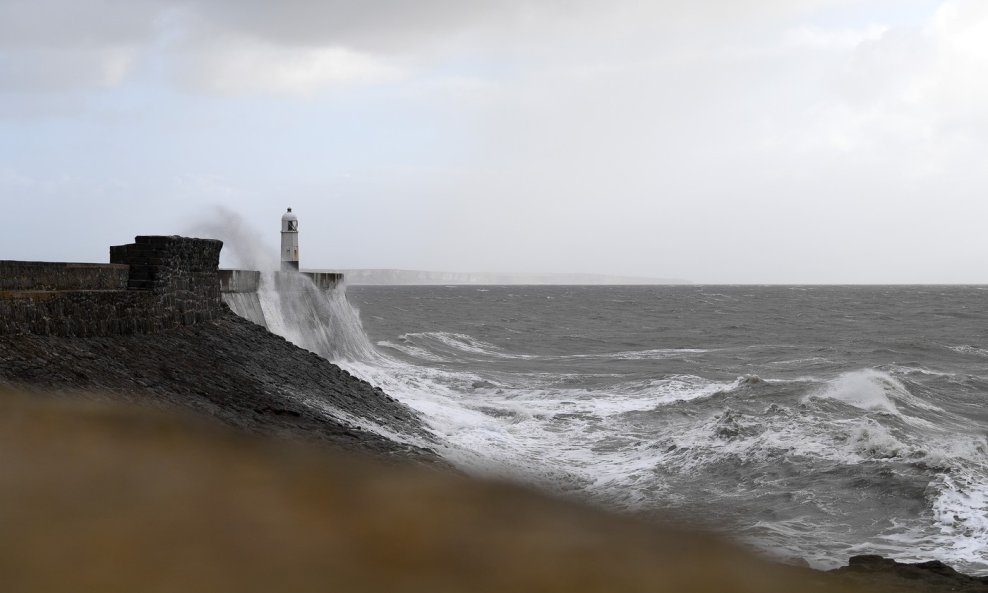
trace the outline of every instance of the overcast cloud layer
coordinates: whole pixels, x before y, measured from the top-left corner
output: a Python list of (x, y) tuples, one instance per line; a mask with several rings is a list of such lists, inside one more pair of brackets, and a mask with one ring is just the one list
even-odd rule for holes
[(237, 229), (260, 228), (273, 249), (282, 210), (291, 205), (301, 218), (303, 267), (371, 267), (501, 272), (578, 272), (684, 278), (711, 283), (988, 282), (988, 3), (978, 0), (705, 0), (694, 2), (639, 0), (522, 1), (194, 0), (0, 0), (0, 259), (107, 260), (107, 246), (144, 233), (171, 234), (224, 226), (227, 208), (241, 214)]

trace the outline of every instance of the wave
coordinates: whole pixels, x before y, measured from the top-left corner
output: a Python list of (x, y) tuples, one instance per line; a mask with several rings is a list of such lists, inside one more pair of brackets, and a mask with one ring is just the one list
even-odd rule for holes
[(943, 536), (938, 543), (950, 556), (968, 562), (988, 563), (988, 549), (984, 546), (988, 538), (988, 480), (983, 473), (971, 471), (956, 471), (952, 473), (942, 473), (931, 483), (931, 490), (935, 493), (931, 505), (935, 522)]
[(408, 344), (400, 344), (385, 340), (376, 342), (378, 346), (400, 352), (413, 358), (430, 362), (449, 362), (449, 360), (431, 352), (427, 349), (418, 347)]
[(866, 369), (843, 374), (835, 379), (816, 392), (808, 395), (803, 400), (805, 404), (815, 399), (827, 399), (839, 401), (861, 409), (868, 410), (881, 409), (893, 414), (899, 413), (891, 394), (907, 392), (906, 388), (899, 381), (887, 374), (873, 369)]
[(988, 349), (986, 349), (970, 345), (956, 345), (954, 346), (945, 346), (950, 350), (957, 353), (982, 357), (988, 357)]
[(677, 348), (662, 348), (586, 354), (554, 355), (539, 355), (524, 353), (509, 352), (501, 347), (466, 334), (447, 332), (418, 332), (402, 334), (399, 338), (402, 344), (387, 343), (383, 345), (423, 359), (436, 361), (445, 360), (436, 350), (447, 352), (451, 351), (502, 359), (559, 361), (574, 360), (656, 360), (679, 357), (683, 355), (708, 353), (709, 349)]
[(821, 388), (803, 397), (803, 403), (809, 403), (815, 400), (835, 400), (863, 410), (876, 410), (903, 417), (900, 407), (929, 412), (946, 413), (943, 409), (912, 394), (904, 383), (890, 374), (876, 369), (863, 369), (855, 371), (847, 372), (828, 382)]
[(537, 358), (532, 355), (508, 353), (498, 346), (478, 339), (467, 334), (448, 332), (420, 332), (403, 334), (398, 338), (405, 344), (420, 346), (420, 349), (439, 350), (446, 352), (455, 352), (471, 354), (494, 358), (515, 359), (526, 359)]
[(258, 297), (266, 327), (272, 332), (331, 361), (348, 360), (373, 360), (381, 358), (364, 331), (357, 311), (347, 302), (344, 290), (322, 291), (308, 277), (298, 274), (261, 273)]
[[(769, 506), (778, 518), (746, 522), (742, 531), (756, 541), (783, 543), (820, 567), (863, 542), (843, 541), (847, 533), (826, 532), (830, 548), (820, 547), (820, 534), (855, 507), (846, 501), (849, 491), (865, 498), (857, 506), (871, 505), (881, 514), (887, 487), (906, 487), (908, 504), (920, 506), (922, 512), (895, 516), (868, 538), (869, 550), (885, 550), (907, 558), (909, 546), (920, 556), (984, 564), (988, 538), (988, 447), (983, 436), (966, 436), (958, 431), (969, 425), (914, 393), (909, 373), (865, 368), (826, 379), (811, 377), (778, 379), (747, 375), (720, 381), (684, 373), (621, 381), (622, 376), (506, 371), (477, 363), (475, 372), (448, 368), (452, 362), (516, 359), (541, 361), (642, 360), (704, 355), (709, 349), (649, 349), (604, 353), (547, 356), (512, 352), (468, 334), (441, 331), (410, 333), (372, 345), (342, 290), (327, 294), (301, 286), (287, 291), (262, 279), (261, 305), (268, 328), (301, 346), (313, 350), (380, 388), (423, 415), (440, 444), (437, 450), (452, 463), (470, 473), (516, 479), (621, 509), (687, 508), (701, 498), (756, 505), (774, 496), (791, 497)], [(355, 423), (341, 410), (325, 411)], [(822, 359), (807, 357), (801, 360), (811, 366)], [(407, 441), (407, 436), (386, 434), (390, 438)], [(915, 482), (921, 485), (916, 501)]]
[(679, 357), (685, 354), (700, 354), (710, 352), (708, 349), (664, 348), (659, 349), (637, 350), (610, 353), (590, 354), (581, 354), (556, 357), (559, 359), (574, 359), (623, 360), (656, 360)]

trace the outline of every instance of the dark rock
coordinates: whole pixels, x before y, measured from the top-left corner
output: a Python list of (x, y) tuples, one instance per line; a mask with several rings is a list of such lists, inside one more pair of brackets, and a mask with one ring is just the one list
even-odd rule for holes
[(921, 593), (946, 591), (969, 592), (988, 592), (988, 579), (969, 576), (958, 572), (940, 561), (931, 561), (916, 563), (903, 563), (877, 555), (858, 555), (850, 558), (848, 566), (831, 571), (859, 587), (876, 587), (884, 590)]
[[(258, 414), (270, 414), (288, 416), (296, 417), (297, 418), (302, 416), (302, 414), (298, 412), (291, 410), (287, 410), (279, 408), (266, 407), (262, 409), (256, 410)], [(206, 393), (199, 392), (204, 395)]]
[(224, 423), (251, 432), (323, 442), (334, 447), (376, 454), (438, 461), (435, 455), (415, 446), (398, 443), (334, 417), (334, 410), (363, 422), (380, 425), (392, 432), (408, 435), (414, 442), (434, 443), (434, 439), (414, 412), (369, 384), (342, 371), (339, 367), (226, 310), (211, 321), (168, 329), (152, 335), (137, 334), (80, 338), (32, 335), (0, 336), (0, 384), (62, 392), (110, 394), (116, 399), (182, 407), (217, 419)]

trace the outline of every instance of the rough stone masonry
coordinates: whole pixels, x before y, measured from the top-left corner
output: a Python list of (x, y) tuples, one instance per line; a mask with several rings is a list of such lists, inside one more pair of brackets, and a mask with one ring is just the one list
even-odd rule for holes
[(167, 329), (214, 319), (224, 312), (219, 286), (218, 269), (222, 241), (171, 236), (137, 236), (134, 244), (110, 247), (110, 264), (86, 264), (0, 261), (0, 335), (30, 334), (69, 337), (89, 337), (155, 333)]

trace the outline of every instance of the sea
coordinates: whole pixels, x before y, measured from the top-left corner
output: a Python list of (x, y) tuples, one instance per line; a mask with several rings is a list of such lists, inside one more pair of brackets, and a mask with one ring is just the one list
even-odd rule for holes
[[(843, 565), (855, 554), (880, 554), (902, 561), (940, 560), (970, 574), (988, 575), (988, 287), (974, 286), (353, 286), (327, 296), (312, 295), (294, 309), (276, 306), (277, 294), (261, 295), (271, 330), (325, 356), (418, 411), (436, 438), (427, 445), (466, 473), (523, 482), (548, 492), (618, 511), (715, 530), (775, 558), (825, 569)], [(413, 436), (386, 434), (392, 438), (414, 442)]]

